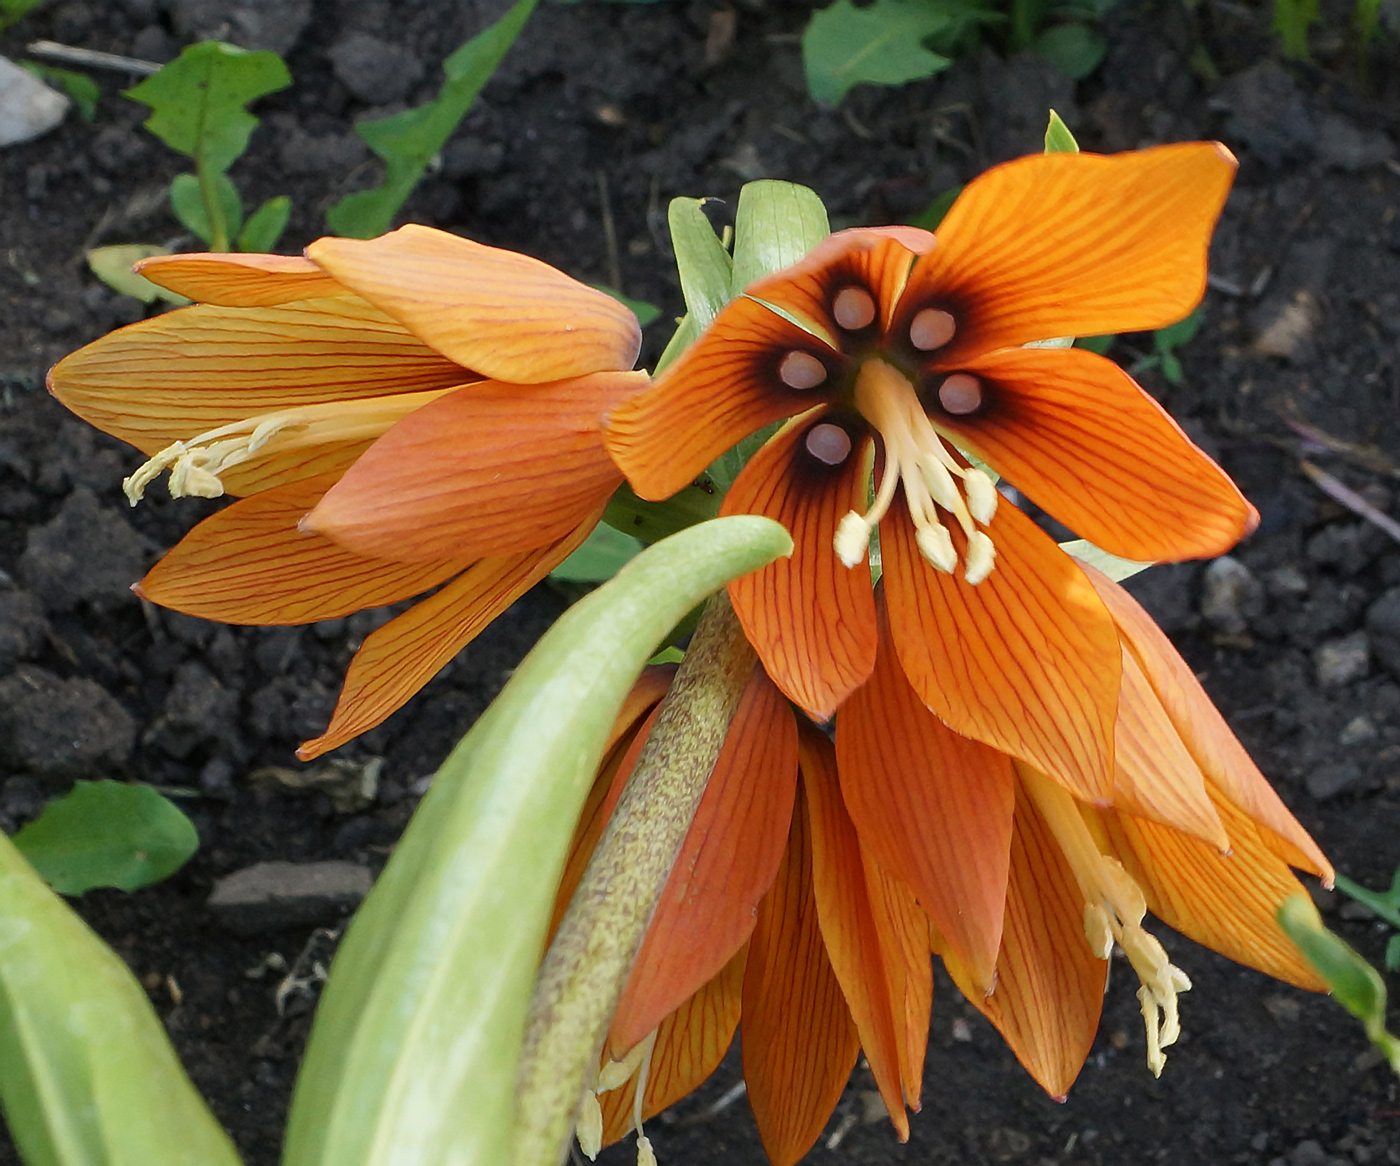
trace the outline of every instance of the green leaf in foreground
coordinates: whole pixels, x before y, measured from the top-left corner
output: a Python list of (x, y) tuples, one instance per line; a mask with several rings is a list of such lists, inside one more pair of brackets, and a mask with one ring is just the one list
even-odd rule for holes
[(127, 967), (38, 877), (7, 838), (0, 836), (0, 1096), (9, 1130), (27, 1166), (238, 1166), (238, 1155), (184, 1073), (145, 994)]
[(930, 76), (950, 66), (951, 59), (924, 48), (921, 41), (936, 33), (947, 31), (955, 18), (942, 5), (914, 0), (877, 0), (868, 7), (858, 8), (848, 0), (841, 0), (814, 14), (801, 38), (808, 89), (814, 100), (827, 105), (837, 105), (852, 87), (861, 83), (896, 85)]
[(441, 149), (520, 32), (539, 0), (520, 0), (495, 23), (462, 45), (443, 64), (446, 80), (437, 97), (427, 104), (380, 119), (359, 123), (355, 131), (386, 164), (385, 178), (379, 187), (350, 194), (331, 207), (326, 216), (327, 225), (337, 234), (357, 238), (371, 238), (387, 231), (397, 210), (409, 196), (431, 159)]
[(128, 892), (164, 879), (180, 868), (198, 848), (198, 837), (192, 822), (171, 802), (149, 786), (102, 781), (76, 783), (72, 793), (49, 803), (40, 817), (17, 832), (12, 841), (30, 863), (57, 892), (77, 896), (94, 887), (115, 887)]
[(381, 1166), (407, 1162), (510, 1163), (516, 1075), (528, 1004), (564, 857), (612, 722), (643, 663), (672, 626), (698, 601), (735, 577), (791, 552), (791, 539), (776, 522), (740, 515), (693, 527), (645, 551), (608, 582), (565, 613), (518, 668), (501, 694), (445, 762), (371, 894), (353, 921), (332, 966), (294, 1097), (283, 1166)]

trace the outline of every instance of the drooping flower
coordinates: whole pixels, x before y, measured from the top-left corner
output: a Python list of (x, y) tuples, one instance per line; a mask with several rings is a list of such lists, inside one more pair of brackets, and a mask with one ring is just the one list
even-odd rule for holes
[(647, 383), (632, 367), (641, 342), (637, 320), (624, 306), (539, 261), (423, 227), (408, 226), (373, 241), (322, 238), (299, 257), (221, 254), (164, 256), (141, 265), (145, 277), (201, 302), (116, 331), (64, 359), (50, 372), (49, 387), (68, 408), (151, 457), (125, 484), (133, 504), (152, 479), (168, 468), (171, 493), (242, 498), (198, 525), (137, 586), (155, 603), (206, 618), (240, 624), (299, 624), (432, 593), (367, 637), (353, 661), (330, 727), (298, 752), (311, 758), (372, 727), (400, 706), (485, 626), (584, 540), (621, 478), (602, 445), (598, 418)]
[(1115, 364), (1083, 349), (1026, 347), (1059, 337), (1158, 328), (1183, 317), (1204, 294), (1208, 238), (1233, 178), (1234, 160), (1221, 146), (1198, 142), (1109, 157), (1067, 153), (1027, 157), (993, 168), (967, 186), (934, 236), (907, 228), (842, 231), (788, 270), (754, 284), (644, 393), (615, 408), (608, 421), (608, 447), (640, 496), (662, 499), (689, 483), (720, 453), (763, 426), (789, 419), (746, 465), (725, 497), (722, 513), (763, 513), (787, 525), (797, 545), (795, 555), (730, 585), (734, 607), (775, 684), (814, 718), (827, 719), (876, 667), (877, 619), (869, 573), (861, 564), (877, 527), (895, 652), (918, 697), (958, 732), (1019, 758), (1090, 800), (1106, 800), (1111, 789), (1119, 652), (1110, 614), (1078, 568), (1020, 511), (999, 501), (990, 479), (962, 451), (983, 461), (1077, 533), (1116, 555), (1146, 562), (1219, 554), (1252, 528), (1258, 517), (1237, 488)]
[[(953, 732), (922, 704), (895, 657), (882, 595), (876, 595), (879, 644), (873, 674), (836, 714), (835, 741), (784, 701), (757, 668), (621, 999), (600, 1067), (592, 1139), (610, 1143), (701, 1084), (741, 1029), (747, 1090), (770, 1161), (787, 1166), (805, 1154), (828, 1119), (861, 1048), (901, 1140), (909, 1133), (906, 1105), (918, 1110), (931, 998), (929, 951), (940, 956), (967, 998), (994, 1023), (1027, 1070), (1052, 1096), (1064, 1096), (1088, 1055), (1098, 1023), (1110, 951), (1119, 945), (1139, 978), (1148, 1064), (1158, 1074), (1180, 1027), (1178, 996), (1191, 984), (1143, 922), (1147, 911), (1201, 944), (1294, 985), (1326, 990), (1275, 922), (1275, 910), (1299, 887), (1290, 865), (1330, 879), (1332, 868), (1258, 771), (1167, 639), (1122, 588), (1091, 570), (1091, 582), (1110, 612), (1123, 662), (1111, 803), (1090, 804), (1020, 759)], [(562, 911), (638, 753), (667, 677), (650, 673), (640, 685), (585, 810), (559, 896)]]

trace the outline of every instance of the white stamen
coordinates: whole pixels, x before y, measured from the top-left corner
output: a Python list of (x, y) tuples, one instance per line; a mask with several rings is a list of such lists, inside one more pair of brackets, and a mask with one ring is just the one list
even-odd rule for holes
[(1000, 499), (1000, 495), (990, 477), (982, 471), (974, 467), (964, 471), (962, 477), (969, 510), (974, 520), (983, 526), (990, 523), (995, 514)]
[(942, 462), (925, 457), (920, 460), (920, 471), (924, 482), (935, 502), (950, 512), (955, 512), (962, 504), (962, 498), (947, 467)]
[(871, 527), (861, 515), (852, 510), (840, 520), (834, 540), (834, 549), (842, 564), (848, 568), (853, 568), (864, 560), (868, 551)]
[(951, 314), (940, 309), (928, 308), (920, 311), (912, 319), (909, 330), (910, 342), (918, 350), (928, 352), (944, 346), (952, 339), (956, 331), (956, 322)]
[(874, 320), (876, 312), (876, 303), (870, 293), (863, 288), (853, 286), (844, 288), (837, 293), (833, 299), (832, 312), (834, 319), (841, 328), (851, 331), (859, 330), (866, 327)]
[(968, 537), (964, 570), (964, 580), (971, 585), (976, 585), (984, 581), (990, 574), (994, 566), (995, 556), (995, 548), (989, 536), (978, 530)]
[(797, 390), (809, 390), (823, 383), (827, 377), (827, 371), (823, 362), (811, 354), (800, 350), (792, 350), (784, 356), (778, 367), (779, 378), (787, 387)]
[(916, 533), (916, 543), (923, 557), (938, 570), (951, 575), (958, 562), (957, 554), (947, 529), (940, 525), (919, 526)]

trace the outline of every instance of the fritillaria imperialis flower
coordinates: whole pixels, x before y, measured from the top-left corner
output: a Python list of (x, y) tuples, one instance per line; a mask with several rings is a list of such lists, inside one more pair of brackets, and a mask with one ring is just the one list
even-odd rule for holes
[(1113, 729), (1119, 689), (1119, 649), (1111, 614), (1077, 565), (998, 491), (964, 451), (991, 467), (1076, 533), (1116, 555), (1147, 562), (1219, 554), (1252, 528), (1258, 517), (1230, 480), (1130, 378), (1110, 361), (1082, 349), (1026, 346), (1059, 338), (1158, 328), (1183, 317), (1204, 294), (1208, 238), (1232, 182), (1235, 160), (1219, 145), (1192, 142), (1114, 156), (1051, 154), (1020, 158), (982, 174), (959, 196), (935, 236), (907, 228), (841, 231), (790, 269), (751, 285), (647, 391), (616, 407), (607, 422), (609, 448), (639, 496), (663, 499), (686, 485), (723, 451), (765, 425), (788, 419), (741, 471), (725, 498), (722, 513), (763, 513), (789, 527), (796, 554), (729, 586), (734, 607), (774, 683), (813, 718), (827, 719), (875, 669), (878, 620), (865, 552), (877, 528), (894, 653), (919, 699), (955, 730), (1050, 775), (1075, 796), (1104, 803), (1113, 791)]
[[(754, 673), (623, 995), (579, 1134), (587, 1148), (614, 1140), (698, 1086), (717, 1064), (741, 1026), (744, 1076), (763, 1143), (774, 1166), (797, 1161), (819, 1136), (862, 1049), (900, 1138), (908, 1135), (907, 1106), (918, 1109), (931, 1000), (930, 952), (939, 955), (968, 999), (992, 1021), (1029, 1072), (1053, 1096), (1065, 1095), (1088, 1054), (1097, 1028), (1112, 947), (1121, 946), (1139, 979), (1149, 1065), (1157, 1074), (1180, 1027), (1177, 998), (1190, 982), (1143, 923), (1146, 910), (1199, 943), (1297, 986), (1325, 989), (1275, 922), (1275, 910), (1300, 887), (1289, 865), (1329, 878), (1332, 868), (1252, 763), (1170, 643), (1124, 590), (1092, 570), (1088, 577), (1109, 612), (1122, 661), (1112, 796), (1103, 803), (1088, 802), (1017, 757), (956, 733), (925, 707), (896, 659), (882, 595), (876, 594), (878, 642), (874, 671), (836, 715), (834, 740), (784, 700), (760, 667)], [(585, 810), (558, 900), (561, 913), (635, 760), (668, 676), (652, 671), (638, 684)]]
[(302, 758), (314, 757), (375, 725), (401, 705), (485, 625), (583, 542), (621, 478), (600, 440), (599, 417), (647, 383), (632, 367), (641, 341), (637, 320), (623, 305), (538, 261), (426, 228), (411, 225), (373, 241), (322, 238), (299, 257), (221, 254), (171, 256), (144, 262), (142, 275), (200, 302), (114, 332), (61, 361), (50, 373), (50, 389), (74, 412), (151, 456), (125, 484), (133, 503), (153, 478), (168, 468), (172, 493), (241, 499), (198, 525), (140, 582), (138, 593), (157, 603), (204, 618), (242, 624), (300, 624), (432, 593), (367, 637), (353, 660), (328, 732), (301, 747)]

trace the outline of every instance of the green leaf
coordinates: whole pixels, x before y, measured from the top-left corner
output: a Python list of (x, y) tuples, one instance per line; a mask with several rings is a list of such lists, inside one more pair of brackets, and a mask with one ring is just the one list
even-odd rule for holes
[(937, 195), (925, 209), (910, 219), (909, 225), (935, 232), (963, 189), (962, 185), (945, 190)]
[(26, 1166), (238, 1166), (238, 1155), (184, 1073), (144, 992), (124, 963), (39, 878), (9, 840), (0, 835), (0, 1097), (9, 1129)]
[(136, 243), (109, 245), (84, 252), (86, 260), (92, 273), (113, 290), (148, 304), (161, 299), (176, 305), (184, 305), (191, 302), (188, 298), (159, 286), (132, 270), (133, 265), (143, 259), (153, 256), (170, 254), (170, 248), (155, 244)]
[(1046, 153), (1064, 152), (1071, 153), (1079, 153), (1079, 146), (1071, 131), (1055, 110), (1051, 108), (1044, 138), (1044, 149)]
[(224, 172), (247, 148), (249, 137), (259, 121), (244, 108), (251, 101), (291, 85), (291, 77), (279, 55), (269, 51), (248, 51), (212, 40), (187, 46), (177, 59), (126, 92), (127, 96), (150, 107), (152, 111), (144, 126), (172, 148), (213, 171)]
[(646, 301), (637, 300), (624, 295), (621, 291), (604, 284), (592, 284), (593, 289), (601, 291), (610, 296), (629, 309), (636, 316), (641, 327), (645, 327), (659, 318), (662, 310), (657, 306)]
[(1400, 929), (1400, 870), (1397, 871), (1390, 888), (1385, 894), (1374, 892), (1342, 875), (1336, 875), (1335, 882), (1336, 888), (1374, 912), (1393, 927)]
[(1116, 333), (1107, 335), (1080, 337), (1075, 339), (1073, 346), (1083, 348), (1101, 356), (1106, 355), (1117, 338)]
[(1155, 331), (1153, 335), (1154, 346), (1158, 354), (1165, 355), (1189, 343), (1197, 335), (1204, 320), (1204, 309), (1198, 306), (1192, 313), (1176, 323)]
[(668, 224), (689, 319), (697, 333), (707, 328), (719, 311), (733, 297), (733, 259), (721, 242), (703, 211), (704, 199), (674, 198), (668, 207)]
[(642, 544), (637, 538), (619, 531), (605, 523), (599, 523), (590, 534), (587, 540), (550, 573), (551, 578), (572, 582), (598, 583), (614, 577), (618, 570), (642, 550)]
[[(170, 187), (171, 205), (176, 217), (186, 228), (213, 247), (215, 234), (204, 199), (204, 191), (195, 175), (187, 173), (175, 176)], [(209, 186), (220, 201), (220, 210), (226, 230), (235, 231), (242, 219), (242, 204), (237, 189), (224, 173), (212, 173)]]
[(31, 11), (45, 0), (0, 0), (0, 32), (4, 31), (20, 21)]
[(456, 128), (533, 11), (539, 0), (520, 0), (495, 23), (462, 45), (444, 63), (445, 83), (430, 103), (380, 119), (358, 123), (355, 131), (386, 164), (385, 178), (379, 187), (350, 194), (331, 207), (326, 216), (327, 225), (338, 234), (356, 238), (370, 238), (388, 231), (395, 213), (411, 193), (424, 170)]
[(809, 94), (819, 103), (835, 106), (858, 83), (896, 85), (930, 76), (950, 66), (951, 59), (924, 48), (921, 42), (934, 34), (947, 31), (955, 19), (943, 5), (902, 0), (879, 0), (867, 7), (857, 8), (848, 0), (840, 0), (813, 15), (802, 36), (803, 57)]
[(1107, 39), (1098, 31), (1082, 23), (1062, 23), (1045, 30), (1034, 40), (1033, 51), (1041, 58), (1048, 61), (1073, 80), (1082, 80), (1098, 68), (1107, 51)]
[(731, 293), (737, 295), (758, 279), (778, 272), (800, 260), (831, 233), (827, 213), (819, 197), (807, 187), (777, 180), (760, 180), (746, 183), (741, 190), (736, 210)]
[(1115, 582), (1120, 582), (1154, 565), (1152, 562), (1142, 562), (1125, 559), (1111, 554), (1084, 539), (1076, 539), (1059, 544), (1061, 549), (1075, 558), (1096, 568)]
[(181, 810), (150, 786), (106, 781), (76, 783), (71, 794), (50, 802), (38, 818), (15, 833), (13, 843), (46, 881), (60, 894), (79, 895), (95, 887), (115, 887), (129, 892), (169, 877), (193, 855), (200, 844), (194, 826)]
[(283, 1166), (382, 1166), (402, 1162), (510, 1163), (515, 1079), (529, 998), (567, 848), (613, 720), (640, 669), (664, 634), (699, 600), (735, 577), (791, 552), (791, 538), (768, 519), (739, 515), (694, 527), (644, 552), (612, 579), (566, 612), (512, 675), (509, 684), (444, 764), (335, 957), (293, 1099)]
[[(34, 62), (21, 62), (21, 67), (35, 76), (62, 89), (73, 102), (83, 120), (91, 124), (95, 119), (100, 90), (97, 84), (87, 74)], [(3, 17), (0, 17), (0, 27), (3, 27)]]
[(670, 498), (658, 503), (642, 501), (625, 482), (614, 494), (604, 515), (604, 521), (611, 526), (628, 533), (647, 543), (653, 543), (717, 515), (721, 499), (714, 491), (689, 485)]
[(248, 219), (238, 234), (237, 243), (238, 249), (243, 252), (270, 252), (275, 246), (286, 227), (291, 211), (291, 199), (284, 195), (268, 199)]

